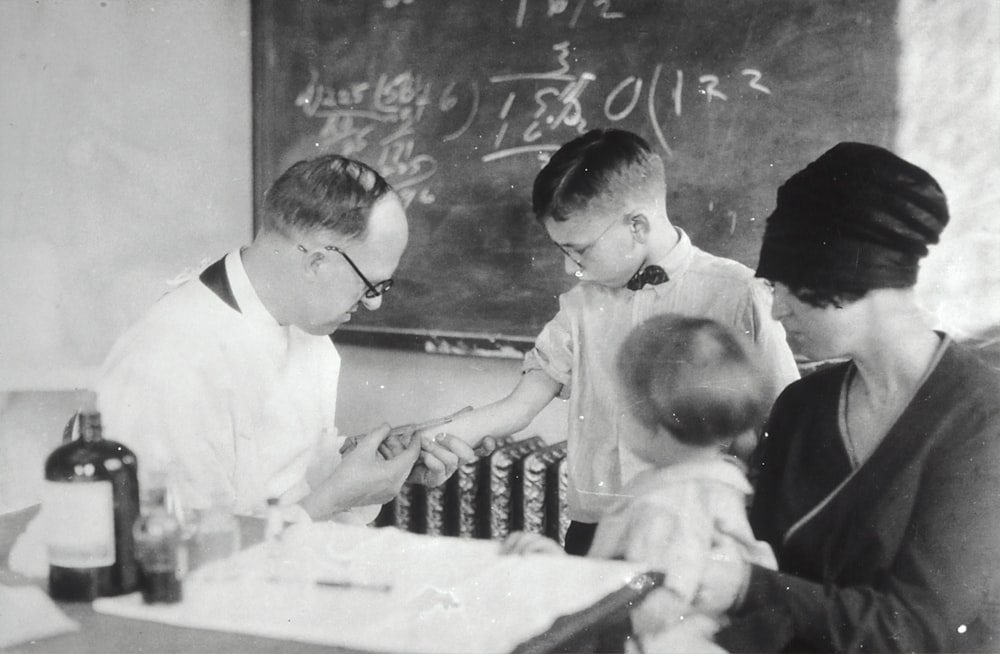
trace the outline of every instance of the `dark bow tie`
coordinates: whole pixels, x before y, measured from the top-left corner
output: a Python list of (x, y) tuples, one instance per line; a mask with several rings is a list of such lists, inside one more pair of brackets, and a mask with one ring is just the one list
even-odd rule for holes
[(647, 284), (656, 285), (663, 283), (669, 280), (667, 273), (660, 266), (654, 265), (650, 265), (635, 274), (627, 283), (627, 288), (631, 290), (638, 290), (642, 288)]

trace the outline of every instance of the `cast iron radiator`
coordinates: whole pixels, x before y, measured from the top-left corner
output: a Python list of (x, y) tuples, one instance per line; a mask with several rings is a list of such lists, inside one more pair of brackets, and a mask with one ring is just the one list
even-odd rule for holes
[(566, 441), (548, 445), (538, 436), (516, 441), (503, 440), (492, 454), (464, 465), (442, 486), (435, 488), (405, 484), (396, 499), (384, 506), (375, 521), (376, 526), (395, 526), (414, 533), (488, 539), (502, 539), (514, 530), (543, 534), (556, 540), (561, 544), (569, 521), (566, 515)]

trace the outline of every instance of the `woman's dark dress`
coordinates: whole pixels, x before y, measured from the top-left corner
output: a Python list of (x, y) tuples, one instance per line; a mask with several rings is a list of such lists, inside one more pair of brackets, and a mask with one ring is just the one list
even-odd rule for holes
[(754, 468), (757, 488), (750, 519), (757, 537), (773, 545), (780, 572), (754, 567), (745, 603), (717, 639), (727, 649), (747, 651), (1000, 651), (998, 631), (1000, 592), (1000, 376), (963, 347), (946, 340), (939, 360), (895, 424), (866, 462), (853, 471), (839, 424), (839, 399), (850, 362), (829, 367), (790, 385), (776, 402)]

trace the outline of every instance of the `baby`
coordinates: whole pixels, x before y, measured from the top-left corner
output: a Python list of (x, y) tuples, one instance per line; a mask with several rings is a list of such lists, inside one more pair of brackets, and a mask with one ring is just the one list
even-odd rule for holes
[[(727, 573), (752, 563), (773, 568), (777, 565), (770, 547), (754, 538), (745, 513), (751, 488), (742, 465), (722, 452), (734, 437), (763, 423), (769, 399), (757, 364), (742, 335), (712, 320), (667, 314), (649, 319), (632, 330), (616, 356), (617, 377), (631, 403), (627, 408), (651, 430), (624, 435), (625, 446), (654, 467), (637, 475), (622, 490), (619, 500), (601, 517), (588, 556), (639, 561), (666, 575), (663, 586), (654, 590), (632, 614), (633, 628), (643, 652), (724, 651), (711, 641), (721, 617), (712, 610), (712, 594), (729, 582), (737, 585), (746, 577)], [(563, 552), (557, 543), (535, 534), (515, 533), (504, 543), (503, 550), (510, 553)]]

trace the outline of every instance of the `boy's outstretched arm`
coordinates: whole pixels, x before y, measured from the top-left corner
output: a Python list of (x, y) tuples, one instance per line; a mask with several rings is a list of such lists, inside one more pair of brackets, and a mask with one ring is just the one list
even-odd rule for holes
[(560, 392), (562, 385), (540, 370), (534, 369), (524, 373), (510, 394), (498, 401), (461, 413), (445, 424), (418, 432), (421, 437), (431, 438), (440, 433), (447, 433), (460, 439), (472, 447), (476, 447), (485, 436), (500, 437), (515, 433), (527, 427), (531, 422)]

